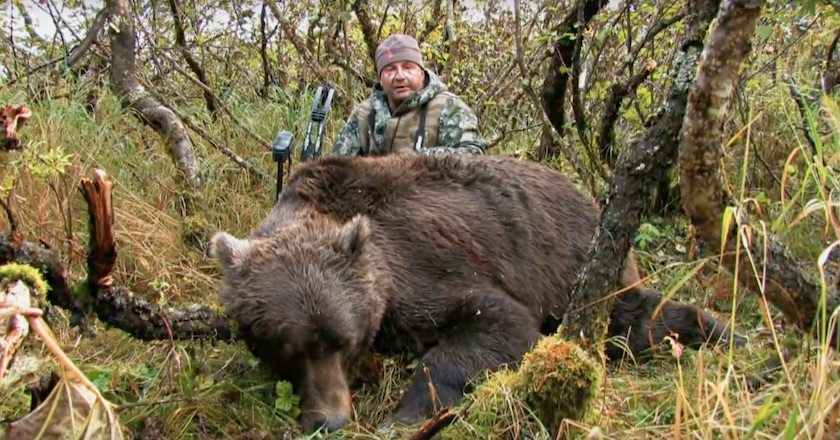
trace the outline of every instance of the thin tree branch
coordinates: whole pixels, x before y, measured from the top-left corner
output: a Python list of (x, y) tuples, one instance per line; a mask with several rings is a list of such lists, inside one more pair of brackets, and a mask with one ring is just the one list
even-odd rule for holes
[[(417, 40), (421, 45), (432, 31), (438, 27), (442, 4), (442, 0), (434, 0), (429, 18), (426, 22), (423, 30), (418, 33)], [(387, 14), (383, 17), (382, 23), (386, 22), (385, 21)], [(386, 8), (386, 14), (387, 12), (387, 6)], [(381, 31), (381, 25), (380, 27), (380, 33)], [(390, 6), (389, 2), (388, 6)]]
[(197, 79), (202, 85), (203, 93), (208, 111), (214, 121), (216, 120), (219, 106), (219, 102), (218, 98), (211, 88), (210, 83), (205, 71), (189, 50), (185, 35), (182, 17), (183, 12), (176, 0), (168, 0), (169, 5), (173, 18), (176, 43), (182, 55)]
[(163, 58), (172, 63), (173, 69), (195, 84), (203, 90), (204, 92), (214, 96), (217, 107), (229, 117), (231, 122), (240, 127), (247, 135), (260, 144), (263, 148), (268, 149), (270, 148), (270, 143), (240, 121), (220, 99), (216, 96), (214, 92), (198, 79), (193, 76), (178, 65), (176, 61), (163, 51), (159, 52)]
[(834, 55), (835, 55), (840, 39), (840, 29), (838, 29), (826, 53), (826, 65), (823, 77), (823, 90), (825, 94), (831, 94), (840, 82), (840, 73), (838, 73), (839, 68), (833, 68)]
[(615, 124), (619, 116), (622, 100), (635, 91), (642, 82), (646, 80), (656, 67), (656, 63), (652, 60), (648, 60), (640, 71), (623, 83), (619, 84), (613, 84), (610, 89), (610, 93), (605, 102), (601, 119), (598, 140), (600, 157), (603, 164), (611, 168), (615, 167), (615, 162), (617, 155), (614, 150)]
[(799, 111), (802, 122), (801, 129), (806, 140), (810, 147), (811, 155), (817, 155), (818, 151), (816, 143), (808, 127), (807, 106), (810, 104), (806, 102), (806, 98), (802, 95), (794, 78), (788, 75), (786, 79), (792, 97)]
[(11, 206), (12, 194), (9, 194), (8, 198), (8, 202), (0, 199), (0, 205), (3, 209), (7, 217), (10, 227), (10, 235), (15, 236), (18, 231), (18, 224), (15, 216)]

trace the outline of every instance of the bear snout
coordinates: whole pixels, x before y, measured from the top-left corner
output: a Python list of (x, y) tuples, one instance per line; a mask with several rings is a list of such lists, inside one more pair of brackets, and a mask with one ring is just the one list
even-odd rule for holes
[(301, 413), (300, 422), (304, 431), (311, 432), (320, 429), (330, 432), (341, 429), (349, 420), (352, 409), (350, 390), (346, 381), (342, 356), (336, 352), (322, 357), (306, 359), (305, 365), (303, 386), (301, 388)]

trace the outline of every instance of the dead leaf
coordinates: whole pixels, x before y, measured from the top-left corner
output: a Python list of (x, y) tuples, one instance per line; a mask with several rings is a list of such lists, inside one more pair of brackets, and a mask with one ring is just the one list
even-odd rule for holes
[(110, 403), (85, 384), (63, 378), (55, 387), (47, 399), (33, 411), (21, 419), (8, 424), (4, 432), (0, 434), (0, 439), (5, 440), (41, 439), (46, 440), (58, 439), (111, 440), (123, 439), (122, 429)]
[(23, 150), (23, 144), (20, 140), (18, 132), (26, 123), (31, 116), (31, 111), (25, 106), (20, 104), (16, 105), (11, 104), (7, 104), (0, 107), (0, 122), (3, 126), (3, 130), (0, 134), (0, 148), (4, 150)]

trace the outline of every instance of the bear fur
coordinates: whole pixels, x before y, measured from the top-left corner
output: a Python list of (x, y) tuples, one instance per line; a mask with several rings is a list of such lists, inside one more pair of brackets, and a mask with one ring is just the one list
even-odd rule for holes
[[(516, 365), (542, 334), (556, 331), (568, 304), (579, 271), (586, 262), (591, 239), (599, 222), (597, 205), (561, 173), (532, 162), (494, 156), (392, 155), (381, 157), (324, 157), (299, 165), (269, 215), (244, 239), (220, 231), (212, 238), (211, 251), (222, 267), (221, 304), (238, 322), (242, 336), (251, 351), (283, 379), (291, 380), (301, 398), (301, 422), (305, 430), (341, 428), (350, 416), (352, 405), (345, 372), (347, 361), (367, 349), (386, 354), (405, 353), (421, 356), (422, 365), (387, 420), (414, 423), (432, 414), (436, 407), (457, 404), (479, 373)], [(687, 345), (729, 339), (727, 327), (705, 312), (688, 305), (667, 301), (655, 321), (651, 316), (661, 301), (658, 295), (637, 284), (615, 299), (609, 327), (609, 336), (629, 336), (627, 344), (635, 356), (674, 332)], [(632, 252), (628, 257), (623, 280), (625, 287), (640, 282)], [(607, 347), (608, 358), (622, 356), (621, 348)], [(435, 386), (437, 402), (431, 401), (428, 380)]]

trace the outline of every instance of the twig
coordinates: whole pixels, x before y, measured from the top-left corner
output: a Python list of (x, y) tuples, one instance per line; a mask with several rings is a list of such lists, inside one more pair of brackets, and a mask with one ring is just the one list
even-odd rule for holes
[(818, 154), (818, 151), (815, 140), (813, 138), (811, 133), (808, 128), (807, 109), (807, 104), (796, 83), (793, 77), (788, 75), (786, 78), (791, 95), (799, 111), (802, 121), (801, 128), (806, 139), (806, 140), (811, 148), (811, 154), (814, 155)]
[(8, 201), (0, 200), (0, 204), (5, 212), (10, 225), (10, 235), (14, 237), (17, 233), (18, 225), (15, 215), (11, 207), (11, 192), (8, 197)]
[(427, 440), (433, 437), (434, 435), (447, 426), (455, 419), (457, 414), (455, 412), (451, 412), (448, 408), (444, 408), (427, 421), (416, 431), (412, 435), (409, 440)]
[(176, 43), (181, 53), (188, 65), (195, 75), (197, 80), (203, 87), (203, 93), (208, 111), (212, 119), (216, 121), (220, 101), (217, 96), (210, 87), (210, 83), (205, 71), (190, 51), (187, 44), (182, 17), (183, 12), (181, 7), (176, 0), (168, 0), (173, 19)]
[(650, 28), (648, 30), (642, 39), (633, 45), (628, 55), (628, 59), (625, 63), (619, 70), (619, 74), (631, 67), (633, 62), (643, 47), (654, 39), (657, 35), (671, 27), (673, 25), (683, 20), (687, 15), (687, 10), (682, 10), (670, 18), (660, 20)]
[(68, 66), (74, 65), (90, 48), (97, 39), (101, 31), (104, 27), (107, 16), (106, 9), (104, 8), (98, 12), (83, 39), (80, 43), (69, 51), (66, 62)]
[[(572, 105), (572, 111), (576, 129), (578, 133), (582, 147), (590, 163), (591, 169), (595, 170), (602, 179), (607, 179), (606, 171), (599, 164), (591, 145), (590, 139), (587, 133), (588, 128), (581, 98), (581, 91), (579, 86), (582, 40), (582, 32), (578, 32), (572, 57), (571, 97)], [(578, 18), (582, 23), (585, 19), (583, 5), (581, 4), (578, 10)], [(590, 187), (594, 187), (594, 182), (590, 181)]]
[[(179, 66), (179, 63), (166, 53), (158, 48), (159, 54), (165, 59), (171, 63), (173, 69), (200, 88), (206, 94), (212, 95), (217, 105), (230, 119), (234, 124), (238, 126), (250, 137), (261, 144), (266, 150), (270, 149), (270, 142), (264, 139), (240, 121), (218, 97), (212, 89), (211, 89), (200, 80)], [(144, 33), (149, 36), (149, 32), (143, 27)], [(173, 108), (170, 106), (168, 107), (174, 112)]]
[[(429, 18), (426, 22), (423, 30), (418, 33), (417, 38), (418, 44), (422, 44), (431, 32), (438, 27), (442, 3), (442, 0), (434, 0)], [(386, 7), (386, 8), (377, 33), (377, 37), (381, 36), (382, 26), (385, 24), (388, 10), (391, 5), (390, 1)]]
[(252, 177), (256, 177), (261, 179), (270, 180), (270, 176), (259, 169), (227, 147), (220, 144), (214, 140), (208, 132), (196, 124), (189, 118), (173, 110), (180, 116), (186, 126), (195, 132), (204, 139), (211, 145), (234, 162), (248, 171)]

